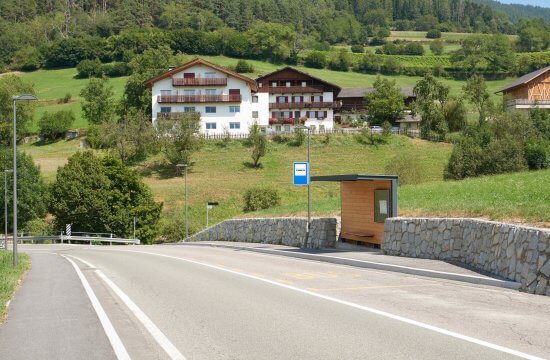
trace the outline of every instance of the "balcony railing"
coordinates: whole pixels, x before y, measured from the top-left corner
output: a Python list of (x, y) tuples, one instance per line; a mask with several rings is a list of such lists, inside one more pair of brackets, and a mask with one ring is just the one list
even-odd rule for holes
[(175, 86), (223, 86), (227, 85), (227, 78), (172, 78), (172, 85)]
[(242, 101), (242, 95), (159, 95), (158, 98), (158, 103), (208, 103), (231, 102), (238, 103)]
[(300, 102), (298, 103), (269, 103), (269, 109), (293, 109), (314, 108), (335, 108), (339, 107), (339, 102)]
[(277, 87), (270, 86), (257, 88), (259, 92), (264, 92), (281, 94), (288, 93), (323, 93), (323, 86), (310, 85), (308, 86), (275, 86)]
[(519, 99), (512, 99), (514, 100), (510, 100), (507, 102), (508, 106), (534, 106), (532, 107), (538, 106), (542, 106), (547, 107), (545, 106), (550, 106), (550, 100), (539, 100)]
[(177, 118), (185, 114), (196, 114), (200, 115), (200, 112), (157, 112), (157, 120), (172, 120)]

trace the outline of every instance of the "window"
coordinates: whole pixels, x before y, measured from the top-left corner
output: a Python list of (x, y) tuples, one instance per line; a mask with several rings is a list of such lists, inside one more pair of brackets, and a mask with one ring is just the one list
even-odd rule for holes
[(195, 78), (195, 73), (184, 73), (183, 76), (184, 74), (184, 78)]
[(286, 103), (286, 96), (278, 96), (277, 99), (277, 103)]
[(230, 122), (229, 125), (230, 125), (230, 129), (240, 129), (240, 123), (238, 122)]
[(282, 114), (283, 118), (291, 118), (291, 112), (289, 111), (283, 111)]
[(195, 90), (193, 89), (191, 90), (184, 90), (184, 95), (187, 96), (191, 96), (195, 95)]
[(261, 88), (263, 85), (262, 83), (259, 83), (258, 86), (259, 87)]
[[(258, 103), (258, 96), (252, 96), (252, 103)], [(260, 84), (261, 86), (261, 83)]]
[(170, 96), (172, 91), (170, 90), (162, 90), (160, 91), (161, 95), (162, 96)]
[(302, 81), (301, 85), (303, 86), (301, 87), (306, 87), (306, 82), (304, 81)]
[(216, 77), (216, 73), (214, 72), (206, 72), (205, 74), (205, 78), (212, 79), (210, 78), (214, 78)]
[(293, 96), (293, 102), (296, 103), (300, 103), (302, 102), (302, 98), (304, 97), (300, 96)]
[(309, 118), (313, 118), (317, 117), (315, 115), (315, 111), (308, 111), (307, 113), (307, 117)]
[(312, 102), (321, 102), (323, 101), (322, 96), (316, 95), (314, 96), (312, 96)]
[(325, 111), (318, 111), (317, 114), (317, 118), (325, 118), (326, 116), (326, 115)]
[(282, 125), (276, 125), (275, 128), (276, 133), (277, 132), (281, 132), (282, 127), (280, 126)]
[(239, 113), (240, 111), (240, 106), (230, 106), (229, 109), (230, 113)]
[(229, 89), (229, 95), (240, 95), (240, 89)]
[(252, 111), (252, 118), (258, 118), (259, 116), (258, 111)]
[(272, 87), (276, 87), (277, 86), (277, 82), (272, 82)]
[(208, 113), (216, 113), (216, 107), (214, 106), (206, 106), (205, 108), (205, 112)]
[(205, 124), (206, 126), (207, 131), (208, 129), (212, 130), (216, 129), (216, 123), (214, 122), (208, 122)]
[(206, 89), (205, 91), (205, 95), (216, 95), (216, 89)]
[(265, 134), (266, 132), (267, 134), (267, 130), (266, 126), (260, 126), (260, 131)]
[(290, 132), (291, 128), (291, 126), (289, 125), (284, 125), (284, 131), (286, 132)]
[(188, 113), (191, 112), (196, 112), (195, 107), (184, 107), (184, 112)]
[(286, 82), (286, 87), (290, 87), (291, 86), (291, 82)]
[(281, 113), (277, 111), (273, 111), (275, 112), (272, 112), (272, 117), (278, 119), (281, 117)]
[(171, 107), (161, 107), (160, 109), (161, 111), (159, 112), (164, 113), (171, 113)]

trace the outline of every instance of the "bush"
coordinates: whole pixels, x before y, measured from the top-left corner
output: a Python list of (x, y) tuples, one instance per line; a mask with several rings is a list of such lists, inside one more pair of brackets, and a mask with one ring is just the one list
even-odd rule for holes
[(100, 77), (103, 75), (101, 62), (97, 59), (92, 60), (83, 60), (77, 64), (77, 69), (78, 73), (77, 77), (81, 78)]
[(244, 60), (239, 60), (235, 68), (235, 71), (238, 73), (250, 73), (254, 72), (254, 68), (253, 65)]
[(272, 137), (272, 141), (277, 142), (275, 143), (283, 144), (289, 142), (291, 138), (287, 135), (279, 133), (277, 133)]
[(411, 42), (403, 46), (403, 50), (402, 53), (405, 55), (424, 55), (424, 48), (422, 45), (417, 43)]
[(365, 50), (363, 46), (359, 44), (356, 44), (351, 46), (351, 51), (354, 53), (364, 53)]
[(102, 139), (102, 136), (100, 126), (91, 124), (89, 127), (86, 134), (86, 143), (87, 141), (89, 147), (93, 149), (100, 149), (105, 147), (105, 145)]
[(42, 59), (40, 52), (35, 48), (31, 46), (27, 46), (17, 51), (14, 56), (12, 60), (12, 66), (15, 70), (28, 71), (33, 71), (38, 69), (41, 67)]
[(123, 62), (113, 62), (115, 63), (103, 64), (101, 67), (101, 73), (108, 77), (119, 77), (131, 75), (132, 71), (130, 67), (127, 63)]
[(550, 147), (548, 144), (541, 142), (529, 142), (525, 148), (525, 157), (528, 166), (530, 170), (536, 170), (548, 168), (550, 163)]
[(375, 36), (376, 37), (373, 37), (369, 43), (370, 46), (377, 46), (384, 45), (386, 42), (384, 38), (379, 37)]
[(387, 57), (384, 61), (381, 68), (382, 73), (388, 75), (395, 75), (399, 74), (401, 70), (401, 66), (399, 62), (395, 59), (391, 57)]
[(312, 51), (305, 57), (304, 62), (304, 66), (311, 68), (316, 68), (321, 69), (326, 67), (327, 63), (327, 58), (325, 53), (318, 51)]
[(42, 235), (47, 236), (54, 235), (54, 228), (52, 223), (44, 219), (37, 218), (27, 222), (23, 229), (24, 233), (33, 235), (34, 236), (38, 236)]
[(438, 39), (430, 43), (430, 49), (434, 55), (439, 55), (443, 54), (444, 50), (444, 46), (442, 41)]
[(481, 165), (483, 154), (483, 148), (471, 137), (462, 137), (454, 147), (444, 172), (444, 178), (458, 180), (470, 177), (474, 177), (479, 175), (479, 169)]
[(354, 70), (358, 72), (371, 73), (375, 73), (380, 71), (380, 57), (376, 55), (369, 51), (359, 60), (359, 61), (356, 65)]
[(305, 132), (301, 129), (295, 129), (290, 145), (298, 147), (303, 145), (305, 141), (306, 137), (306, 136)]
[(280, 195), (277, 189), (270, 187), (256, 187), (247, 189), (243, 197), (244, 205), (243, 209), (245, 212), (256, 211), (261, 209), (265, 209), (279, 205), (280, 205), (281, 199)]
[(58, 104), (65, 104), (69, 103), (72, 97), (72, 94), (70, 93), (66, 93), (64, 97), (57, 100)]
[(421, 182), (422, 175), (422, 171), (419, 163), (416, 156), (411, 155), (405, 152), (397, 155), (391, 160), (385, 168), (385, 173), (389, 175), (398, 175), (399, 177), (398, 181), (400, 186), (405, 185), (417, 184)]
[(427, 38), (432, 39), (436, 39), (441, 38), (441, 31), (438, 29), (431, 29), (427, 32), (426, 37)]
[(53, 113), (45, 112), (40, 119), (38, 125), (40, 134), (44, 136), (47, 139), (55, 139), (62, 138), (65, 134), (72, 126), (75, 120), (75, 114), (70, 110), (63, 110)]

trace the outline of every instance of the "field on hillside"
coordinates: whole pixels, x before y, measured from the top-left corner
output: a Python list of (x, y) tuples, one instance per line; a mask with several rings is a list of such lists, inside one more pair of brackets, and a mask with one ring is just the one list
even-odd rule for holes
[[(77, 73), (75, 68), (70, 69), (50, 70), (41, 70), (21, 74), (24, 80), (34, 84), (40, 102), (35, 114), (35, 120), (31, 129), (34, 133), (37, 129), (37, 121), (46, 110), (51, 112), (63, 109), (72, 109), (77, 117), (73, 128), (87, 128), (87, 121), (82, 117), (80, 91), (87, 84), (88, 80), (74, 78)], [(343, 87), (371, 86), (378, 75), (333, 71), (326, 69), (313, 69), (297, 66), (301, 70)], [(284, 66), (261, 61), (248, 60), (254, 67), (254, 73), (244, 74), (255, 79), (260, 75), (269, 73)], [(222, 56), (200, 56), (204, 59), (225, 67), (234, 67), (239, 60)], [(414, 86), (420, 77), (400, 75), (396, 76), (383, 76), (395, 80), (398, 86)], [(460, 96), (465, 81), (460, 81), (442, 78), (441, 81), (450, 86), (452, 95)], [(122, 96), (126, 77), (109, 79), (117, 99)], [(499, 100), (500, 96), (493, 93), (513, 79), (504, 80), (492, 81), (487, 82), (489, 90), (495, 100)], [(399, 56), (405, 60), (420, 63), (427, 61), (432, 61), (434, 57), (428, 56)], [(71, 93), (71, 101), (67, 104), (59, 104), (58, 100), (64, 97), (66, 93)]]
[[(436, 39), (430, 39), (426, 38), (427, 31), (391, 31), (391, 36), (387, 39), (390, 41), (396, 40), (413, 41), (433, 41)], [(445, 41), (454, 42), (458, 42), (464, 39), (469, 36), (476, 35), (480, 34), (468, 33), (442, 32), (441, 40)], [(517, 39), (517, 35), (506, 35), (512, 40)]]
[[(531, 172), (450, 182), (442, 181), (443, 171), (451, 151), (451, 145), (443, 143), (433, 143), (401, 136), (392, 136), (388, 144), (376, 147), (359, 144), (353, 136), (332, 136), (328, 144), (323, 143), (323, 137), (313, 137), (311, 157), (313, 175), (351, 174), (357, 173), (381, 174), (396, 155), (404, 153), (419, 161), (423, 184), (399, 187), (399, 210), (401, 215), (434, 215), (473, 216), (533, 223), (550, 224), (550, 197), (544, 186), (550, 182), (550, 171)], [(211, 224), (234, 216), (253, 216), (305, 214), (307, 197), (305, 188), (291, 186), (292, 161), (306, 160), (306, 146), (297, 147), (270, 142), (268, 155), (262, 160), (262, 169), (251, 169), (246, 164), (250, 159), (250, 150), (240, 140), (227, 143), (209, 141), (194, 157), (195, 165), (188, 175), (188, 184), (190, 208), (190, 226), (192, 231), (200, 230), (205, 224), (205, 202), (218, 200), (221, 204), (210, 212)], [(164, 215), (170, 218), (183, 217), (184, 199), (183, 177), (174, 176), (169, 167), (161, 164), (160, 154), (135, 167), (144, 177), (144, 181), (151, 187), (156, 200), (164, 202)], [(68, 156), (79, 150), (79, 140), (71, 140), (48, 145), (27, 144), (20, 147), (33, 156), (48, 182), (54, 181), (56, 168), (64, 164)], [(244, 214), (242, 210), (242, 195), (246, 189), (257, 185), (268, 185), (279, 189), (282, 199), (281, 206), (256, 213)], [(337, 215), (339, 211), (339, 185), (330, 183), (315, 183), (312, 188), (312, 198), (313, 210), (316, 215)]]

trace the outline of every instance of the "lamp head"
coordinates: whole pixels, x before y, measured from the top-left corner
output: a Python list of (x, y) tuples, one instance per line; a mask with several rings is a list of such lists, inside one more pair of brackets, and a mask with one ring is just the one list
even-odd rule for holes
[(13, 96), (12, 99), (13, 101), (24, 100), (37, 100), (39, 99), (35, 96), (31, 94), (21, 94), (23, 95)]

